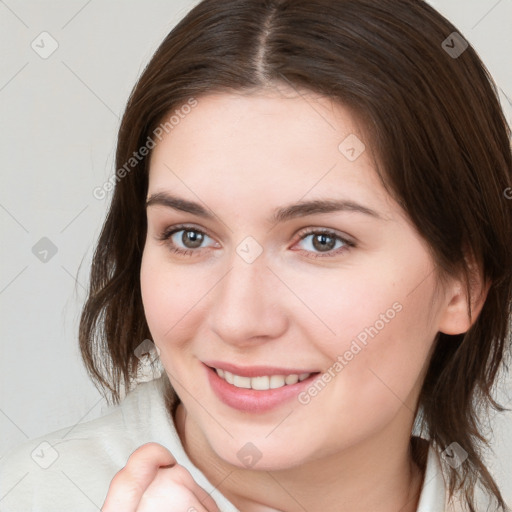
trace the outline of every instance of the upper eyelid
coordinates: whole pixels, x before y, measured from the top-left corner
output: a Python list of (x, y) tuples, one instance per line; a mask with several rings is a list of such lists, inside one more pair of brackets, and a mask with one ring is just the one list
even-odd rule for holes
[(215, 238), (210, 235), (209, 234), (207, 230), (191, 225), (183, 225), (177, 224), (179, 225), (170, 226), (166, 228), (162, 231), (162, 236), (169, 234), (170, 237), (170, 235), (180, 231), (196, 231), (204, 234), (210, 237), (211, 238)]
[(297, 232), (297, 236), (301, 237), (304, 236), (313, 234), (318, 233), (332, 234), (342, 239), (346, 239), (348, 241), (355, 241), (354, 237), (340, 231), (332, 228), (320, 227), (307, 227), (303, 228)]
[[(298, 239), (295, 243), (302, 240), (306, 237), (319, 233), (329, 234), (342, 241), (355, 247), (356, 243), (354, 237), (340, 232), (332, 228), (308, 226), (300, 229), (295, 235)], [(213, 240), (216, 238), (209, 234), (207, 230), (197, 226), (189, 224), (178, 224), (164, 229), (159, 237), (160, 239), (164, 240), (169, 238), (178, 232), (187, 230), (200, 232)], [(200, 248), (196, 249), (197, 252)]]

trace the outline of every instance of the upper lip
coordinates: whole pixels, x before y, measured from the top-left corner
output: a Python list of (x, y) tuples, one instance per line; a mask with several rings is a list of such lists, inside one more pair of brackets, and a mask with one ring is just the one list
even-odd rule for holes
[(218, 361), (203, 361), (204, 364), (209, 367), (223, 370), (242, 377), (254, 377), (263, 376), (282, 375), (284, 376), (296, 374), (298, 375), (308, 373), (317, 373), (317, 370), (294, 368), (273, 367), (267, 366), (251, 366), (241, 367), (230, 363)]

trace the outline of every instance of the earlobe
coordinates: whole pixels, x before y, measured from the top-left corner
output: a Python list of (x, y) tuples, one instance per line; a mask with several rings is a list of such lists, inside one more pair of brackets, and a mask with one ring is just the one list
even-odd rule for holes
[(469, 288), (471, 292), (471, 306), (469, 309), (468, 300), (468, 287), (463, 279), (455, 281), (449, 286), (445, 296), (447, 303), (444, 308), (438, 329), (441, 332), (450, 335), (461, 334), (467, 332), (476, 320), (482, 309), (486, 299), (490, 286), (490, 282), (484, 282), (484, 278), (470, 267), (471, 273), (469, 283)]

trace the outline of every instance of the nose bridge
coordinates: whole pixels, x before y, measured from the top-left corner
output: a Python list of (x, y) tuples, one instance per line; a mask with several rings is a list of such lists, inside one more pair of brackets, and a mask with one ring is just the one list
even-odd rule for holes
[(255, 245), (250, 240), (246, 243), (242, 242), (233, 253), (229, 261), (229, 269), (217, 286), (213, 304), (212, 327), (222, 339), (239, 343), (256, 336), (277, 336), (284, 325), (282, 313), (276, 305), (276, 293), (277, 279), (267, 267), (267, 260), (262, 250), (257, 251)]
[(269, 277), (265, 275), (265, 262), (262, 258), (259, 262), (248, 263), (242, 260), (239, 256), (235, 256), (232, 260), (229, 273), (226, 276), (223, 287), (221, 300), (227, 303), (241, 301), (245, 302), (249, 307), (253, 307), (259, 300), (263, 293), (265, 286), (265, 280)]

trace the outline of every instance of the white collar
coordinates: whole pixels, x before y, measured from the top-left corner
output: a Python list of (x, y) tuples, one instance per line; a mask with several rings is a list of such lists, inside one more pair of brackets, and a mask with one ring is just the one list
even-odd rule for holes
[(416, 512), (445, 512), (446, 508), (446, 484), (441, 465), (439, 454), (430, 441), (428, 455), (423, 483), (417, 510)]

